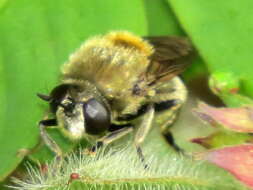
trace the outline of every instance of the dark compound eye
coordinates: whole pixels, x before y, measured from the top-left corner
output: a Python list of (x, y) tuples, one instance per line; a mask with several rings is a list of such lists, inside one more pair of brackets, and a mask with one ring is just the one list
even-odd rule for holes
[(89, 99), (83, 106), (83, 112), (85, 120), (86, 126), (86, 132), (90, 134), (96, 135), (100, 134), (108, 129), (110, 125), (110, 115), (109, 111), (105, 108), (105, 106), (96, 100), (94, 99)]

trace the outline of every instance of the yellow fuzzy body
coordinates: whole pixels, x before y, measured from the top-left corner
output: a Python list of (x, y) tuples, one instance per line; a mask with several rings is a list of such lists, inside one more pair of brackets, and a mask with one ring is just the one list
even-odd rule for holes
[(46, 132), (45, 127), (57, 125), (64, 135), (73, 140), (78, 141), (84, 138), (97, 144), (90, 150), (95, 151), (98, 147), (112, 142), (130, 133), (136, 128), (134, 141), (140, 160), (144, 160), (140, 146), (154, 124), (160, 127), (162, 133), (169, 135), (168, 126), (174, 121), (177, 111), (185, 101), (187, 94), (186, 88), (183, 83), (177, 76), (186, 67), (191, 48), (187, 40), (179, 37), (150, 37), (145, 40), (128, 32), (117, 31), (101, 36), (96, 36), (85, 41), (78, 50), (73, 53), (67, 62), (63, 65), (62, 70), (61, 83), (53, 89), (49, 95), (40, 94), (39, 97), (44, 100), (49, 102), (51, 111), (55, 117), (54, 119), (42, 120), (40, 123), (40, 133), (42, 138), (45, 143), (58, 157), (62, 157), (62, 151), (50, 136)]
[[(136, 112), (139, 107), (146, 102), (148, 95), (152, 94), (152, 90), (145, 86), (145, 78), (144, 74), (151, 61), (147, 58), (154, 52), (152, 46), (142, 39), (127, 32), (113, 32), (103, 36), (98, 36), (88, 40), (74, 53), (70, 57), (69, 61), (62, 67), (63, 79), (63, 83), (73, 83), (73, 80), (80, 81), (84, 81), (86, 80), (95, 85), (105, 98), (112, 100), (111, 107), (114, 117), (125, 114)], [(145, 91), (143, 91), (141, 96), (133, 95), (133, 86), (137, 83), (139, 83)]]

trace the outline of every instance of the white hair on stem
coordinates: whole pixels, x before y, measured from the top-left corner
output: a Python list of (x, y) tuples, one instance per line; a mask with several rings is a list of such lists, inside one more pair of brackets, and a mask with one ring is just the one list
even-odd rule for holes
[[(149, 168), (145, 170), (133, 147), (129, 146), (123, 149), (109, 148), (104, 148), (98, 151), (95, 156), (90, 156), (82, 154), (81, 152), (69, 154), (64, 161), (62, 169), (57, 167), (57, 162), (53, 161), (48, 164), (47, 172), (43, 172), (39, 169), (27, 163), (27, 167), (28, 179), (13, 179), (13, 185), (8, 187), (19, 190), (51, 190), (60, 189), (69, 190), (90, 189), (99, 190), (103, 189), (120, 190), (154, 190), (152, 189), (161, 190), (169, 189), (172, 190), (207, 190), (211, 189), (222, 190), (226, 189), (241, 190), (245, 188), (231, 176), (223, 170), (202, 161), (197, 161), (178, 154), (171, 154), (165, 155), (162, 160), (154, 157), (151, 152), (145, 161)], [(73, 173), (78, 175), (78, 179), (70, 179)]]

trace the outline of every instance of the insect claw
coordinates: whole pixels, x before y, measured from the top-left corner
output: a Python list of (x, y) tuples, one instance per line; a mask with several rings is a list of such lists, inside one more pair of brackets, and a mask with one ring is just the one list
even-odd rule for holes
[(149, 170), (149, 168), (150, 168), (148, 164), (144, 164), (144, 168), (145, 170)]

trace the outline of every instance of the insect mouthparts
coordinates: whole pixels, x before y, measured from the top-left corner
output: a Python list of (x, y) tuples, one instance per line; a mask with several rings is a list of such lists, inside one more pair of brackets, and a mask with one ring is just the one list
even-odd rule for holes
[(61, 103), (60, 102), (59, 106), (65, 109), (63, 110), (66, 112), (72, 112), (73, 111), (75, 107), (75, 103), (71, 102), (73, 103), (70, 103), (66, 105), (65, 105)]

